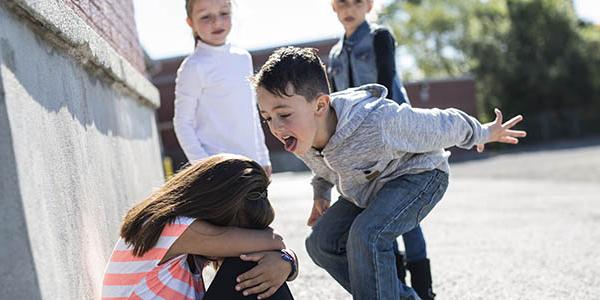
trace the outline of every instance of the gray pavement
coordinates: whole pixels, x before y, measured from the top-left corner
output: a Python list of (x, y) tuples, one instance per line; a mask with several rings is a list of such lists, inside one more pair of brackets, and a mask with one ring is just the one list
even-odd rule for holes
[[(444, 198), (422, 224), (426, 235), (434, 280), (434, 289), (440, 299), (600, 299), (600, 138), (578, 144), (555, 144), (528, 151), (500, 154), (489, 154), (482, 159), (453, 164), (449, 190)], [(284, 236), (286, 244), (298, 253), (301, 264), (301, 276), (289, 285), (297, 299), (352, 299), (326, 272), (312, 263), (304, 248), (304, 239), (311, 229), (305, 225), (312, 203), (309, 173), (282, 173), (274, 175), (269, 194), (276, 210), (275, 229)]]

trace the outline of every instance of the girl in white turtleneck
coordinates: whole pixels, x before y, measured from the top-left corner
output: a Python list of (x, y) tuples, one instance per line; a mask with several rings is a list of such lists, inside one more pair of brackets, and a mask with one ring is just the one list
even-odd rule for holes
[(197, 0), (195, 1), (186, 1), (187, 23), (192, 28), (196, 42), (196, 50), (182, 62), (177, 74), (175, 93), (175, 110), (173, 122), (177, 138), (189, 161), (193, 162), (213, 154), (224, 153), (240, 154), (252, 158), (261, 164), (270, 176), (271, 166), (257, 109), (254, 90), (248, 78), (253, 72), (251, 57), (247, 51), (233, 46), (226, 40), (231, 28), (231, 2), (227, 0)]

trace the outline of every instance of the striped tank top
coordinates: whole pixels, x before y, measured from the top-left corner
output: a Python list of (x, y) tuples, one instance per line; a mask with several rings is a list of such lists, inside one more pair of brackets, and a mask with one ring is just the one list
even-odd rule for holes
[(177, 217), (173, 224), (167, 224), (163, 230), (156, 245), (140, 257), (133, 256), (132, 249), (125, 244), (124, 240), (120, 238), (115, 247), (106, 268), (103, 282), (102, 299), (108, 300), (135, 299), (178, 299), (201, 300), (204, 295), (204, 285), (200, 274), (193, 274), (190, 270), (186, 254), (175, 257), (160, 265), (157, 265), (177, 239), (195, 219), (186, 217)]

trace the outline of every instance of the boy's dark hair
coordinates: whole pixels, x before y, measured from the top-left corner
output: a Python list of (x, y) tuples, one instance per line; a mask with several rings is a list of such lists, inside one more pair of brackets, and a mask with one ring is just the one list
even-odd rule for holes
[[(295, 94), (303, 96), (309, 102), (316, 98), (319, 94), (330, 94), (330, 88), (324, 64), (321, 61), (317, 53), (317, 49), (311, 48), (287, 47), (277, 49), (273, 54), (271, 54), (266, 62), (252, 79), (255, 87), (261, 87), (273, 94), (281, 97), (285, 96), (289, 97)], [(291, 92), (288, 85), (292, 85), (293, 89)]]

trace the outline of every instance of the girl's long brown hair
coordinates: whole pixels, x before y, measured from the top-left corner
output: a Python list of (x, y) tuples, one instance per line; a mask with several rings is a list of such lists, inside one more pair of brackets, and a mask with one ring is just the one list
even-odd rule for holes
[(274, 212), (267, 198), (266, 192), (269, 180), (261, 165), (245, 157), (227, 154), (222, 154), (209, 157), (186, 168), (171, 178), (156, 192), (128, 211), (121, 228), (121, 236), (133, 249), (133, 253), (138, 256), (142, 255), (156, 244), (165, 225), (171, 223), (179, 216), (197, 218), (218, 226), (233, 226), (258, 229), (265, 229), (274, 220)]

